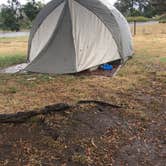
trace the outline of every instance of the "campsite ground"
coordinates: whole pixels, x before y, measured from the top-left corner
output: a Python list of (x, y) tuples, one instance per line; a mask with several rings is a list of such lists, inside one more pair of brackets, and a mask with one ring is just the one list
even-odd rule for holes
[[(122, 106), (122, 108), (113, 108), (110, 106), (106, 106), (95, 104), (77, 104), (75, 107), (63, 112), (58, 112), (50, 115), (33, 117), (26, 122), (21, 124), (0, 124), (0, 165), (60, 165), (64, 166), (69, 165), (90, 165), (94, 166), (125, 165), (155, 165), (164, 166), (166, 162), (166, 141), (165, 137), (166, 85), (166, 24), (157, 24), (146, 26), (139, 26), (137, 30), (137, 34), (134, 38), (135, 55), (121, 70), (116, 77), (112, 78), (65, 75), (58, 76), (38, 74), (18, 74), (12, 75), (0, 74), (0, 114), (6, 114), (29, 110), (40, 109), (47, 105), (58, 103), (65, 103), (74, 104), (80, 100), (99, 100)], [(23, 37), (19, 38), (5, 39), (0, 39), (0, 65), (4, 67), (13, 64), (24, 61), (26, 52), (27, 39)], [(15, 58), (12, 58), (13, 54)]]

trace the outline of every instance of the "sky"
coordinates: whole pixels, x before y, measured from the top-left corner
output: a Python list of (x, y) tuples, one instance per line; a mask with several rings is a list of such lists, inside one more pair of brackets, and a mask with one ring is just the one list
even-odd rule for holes
[[(6, 4), (7, 2), (7, 0), (0, 0), (0, 4)], [(26, 0), (20, 0), (21, 3), (24, 4), (28, 1)], [(39, 0), (42, 1), (45, 3), (49, 2), (51, 0)], [(111, 0), (109, 1), (113, 3), (111, 4), (114, 4), (116, 0)]]

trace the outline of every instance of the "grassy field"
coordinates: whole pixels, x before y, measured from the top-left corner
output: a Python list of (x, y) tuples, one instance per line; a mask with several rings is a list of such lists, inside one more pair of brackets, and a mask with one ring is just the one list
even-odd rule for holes
[[(148, 76), (152, 76), (153, 72), (157, 74), (165, 74), (164, 72), (166, 65), (166, 24), (155, 24), (157, 25), (143, 26), (137, 26), (137, 34), (134, 38), (134, 42), (135, 54), (134, 58), (130, 61), (127, 64), (119, 73), (114, 79), (106, 78), (104, 77), (105, 83), (99, 78), (94, 77), (92, 78), (87, 77), (79, 78), (72, 76), (61, 76), (37, 75), (34, 74), (30, 75), (5, 75), (1, 74), (0, 85), (1, 86), (0, 93), (0, 112), (10, 112), (30, 109), (43, 107), (45, 105), (62, 101), (74, 102), (78, 99), (89, 98), (94, 97), (105, 100), (109, 101), (111, 96), (116, 94), (109, 92), (127, 90), (131, 88), (136, 88), (140, 85), (140, 86), (144, 86), (144, 82), (147, 83), (148, 81)], [(20, 62), (24, 62), (26, 58), (27, 46), (27, 37), (22, 37), (20, 38), (0, 38), (0, 67), (8, 66)], [(97, 88), (103, 96), (97, 95), (95, 93)], [(115, 95), (114, 101), (118, 99)], [(15, 89), (15, 93), (10, 89)], [(108, 98), (102, 98), (108, 95)], [(81, 83), (85, 82), (85, 84)]]
[[(86, 152), (82, 152), (78, 151), (71, 155), (70, 161), (82, 165), (92, 165), (95, 163), (100, 166), (112, 163), (115, 165), (121, 165), (137, 163), (137, 165), (159, 165), (165, 163), (164, 154), (164, 138), (166, 99), (166, 24), (155, 24), (157, 25), (141, 26), (137, 27), (137, 34), (134, 38), (135, 55), (120, 71), (114, 78), (92, 77), (85, 76), (59, 75), (60, 76), (37, 74), (21, 74), (10, 75), (0, 74), (0, 113), (10, 113), (43, 108), (44, 106), (61, 102), (66, 102), (70, 104), (76, 103), (79, 100), (91, 99), (104, 101), (123, 106), (122, 111), (110, 115), (116, 119), (121, 127), (114, 129), (110, 135), (108, 133), (104, 136), (99, 134), (93, 135), (95, 139), (95, 144), (88, 134), (84, 136), (72, 135), (76, 129), (72, 125), (69, 121), (65, 120), (58, 114), (55, 121), (51, 121), (51, 117), (46, 118), (53, 123), (58, 122), (54, 126), (62, 124), (62, 118), (65, 125), (61, 131), (65, 131), (57, 142), (45, 136), (41, 138), (39, 142), (40, 146), (34, 145), (32, 139), (28, 138), (29, 142), (27, 146), (34, 146), (35, 148), (31, 156), (36, 163), (31, 165), (42, 163), (44, 154), (49, 151), (53, 155), (61, 155), (66, 152), (65, 148), (69, 147), (72, 149), (71, 145), (79, 144)], [(16, 38), (14, 39), (0, 39), (0, 57), (10, 58), (13, 53), (21, 57), (20, 62), (24, 61), (27, 47), (27, 38)], [(69, 136), (65, 135), (65, 132), (70, 131), (69, 126), (74, 130), (71, 134), (72, 141)], [(90, 122), (76, 124), (76, 121), (74, 125), (79, 127)], [(0, 64), (2, 66), (10, 65), (3, 60)], [(124, 124), (121, 126), (123, 120), (129, 127), (124, 130)], [(67, 162), (64, 156), (60, 163)], [(64, 141), (67, 136), (69, 140), (68, 144)], [(21, 130), (19, 127), (14, 128), (17, 132)], [(4, 131), (4, 127), (0, 127), (0, 131)], [(88, 106), (90, 110), (93, 110), (92, 106)], [(28, 128), (36, 126), (31, 124)], [(12, 130), (7, 125), (8, 131)], [(18, 145), (20, 148), (21, 144), (19, 141)], [(1, 144), (0, 146), (1, 151), (3, 151)], [(17, 61), (13, 59), (13, 64)], [(25, 129), (25, 125), (20, 125)], [(117, 119), (123, 119), (119, 122)], [(89, 120), (93, 122), (94, 118)], [(21, 135), (18, 139), (23, 138)], [(101, 122), (99, 120), (96, 125)], [(45, 145), (48, 149), (44, 149)], [(55, 152), (56, 148), (59, 152)], [(104, 125), (107, 122), (103, 121)], [(0, 163), (3, 162), (0, 158)], [(113, 148), (115, 150), (109, 151)], [(81, 106), (79, 109), (82, 110)]]
[(0, 38), (0, 67), (4, 67), (20, 63), (25, 62), (26, 58), (27, 46), (27, 39), (28, 41), (27, 37), (18, 37), (20, 38), (16, 37), (18, 38)]

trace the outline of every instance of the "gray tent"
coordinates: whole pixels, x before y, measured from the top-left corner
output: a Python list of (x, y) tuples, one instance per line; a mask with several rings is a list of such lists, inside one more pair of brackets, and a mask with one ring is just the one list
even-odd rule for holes
[(49, 73), (58, 73), (58, 74), (79, 72), (105, 63), (117, 60), (121, 60), (121, 62), (125, 62), (133, 53), (132, 45), (132, 41), (129, 26), (125, 18), (110, 4), (110, 0), (53, 0), (44, 7), (35, 20), (30, 34), (28, 52), (28, 57), (29, 65), (24, 69), (32, 72)]

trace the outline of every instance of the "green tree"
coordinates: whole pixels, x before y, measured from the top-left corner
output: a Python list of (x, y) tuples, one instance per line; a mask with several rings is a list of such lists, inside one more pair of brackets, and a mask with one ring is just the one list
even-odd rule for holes
[(156, 10), (152, 5), (150, 2), (148, 5), (144, 6), (144, 11), (143, 9), (142, 15), (146, 17), (151, 18), (157, 14)]
[(115, 7), (121, 11), (125, 16), (140, 16), (153, 17), (156, 13), (153, 7), (152, 8), (151, 1), (149, 0), (118, 0), (116, 4), (115, 2)]
[(136, 5), (136, 4), (135, 0), (117, 0), (116, 4), (115, 2), (115, 7), (120, 11), (121, 11), (122, 14), (126, 16), (133, 16), (135, 12), (134, 5)]
[(3, 30), (7, 30), (18, 31), (20, 30), (20, 25), (19, 21), (22, 17), (21, 10), (21, 6), (18, 0), (8, 0), (8, 4), (7, 5), (3, 5), (2, 9), (1, 10), (1, 25)]
[(32, 22), (43, 7), (44, 6), (41, 2), (37, 2), (34, 0), (30, 0), (24, 5), (23, 10), (25, 14), (31, 22)]
[(2, 29), (2, 13), (0, 11), (0, 29)]
[(166, 13), (166, 0), (151, 0), (151, 3), (156, 10), (157, 12), (157, 14), (161, 14)]

